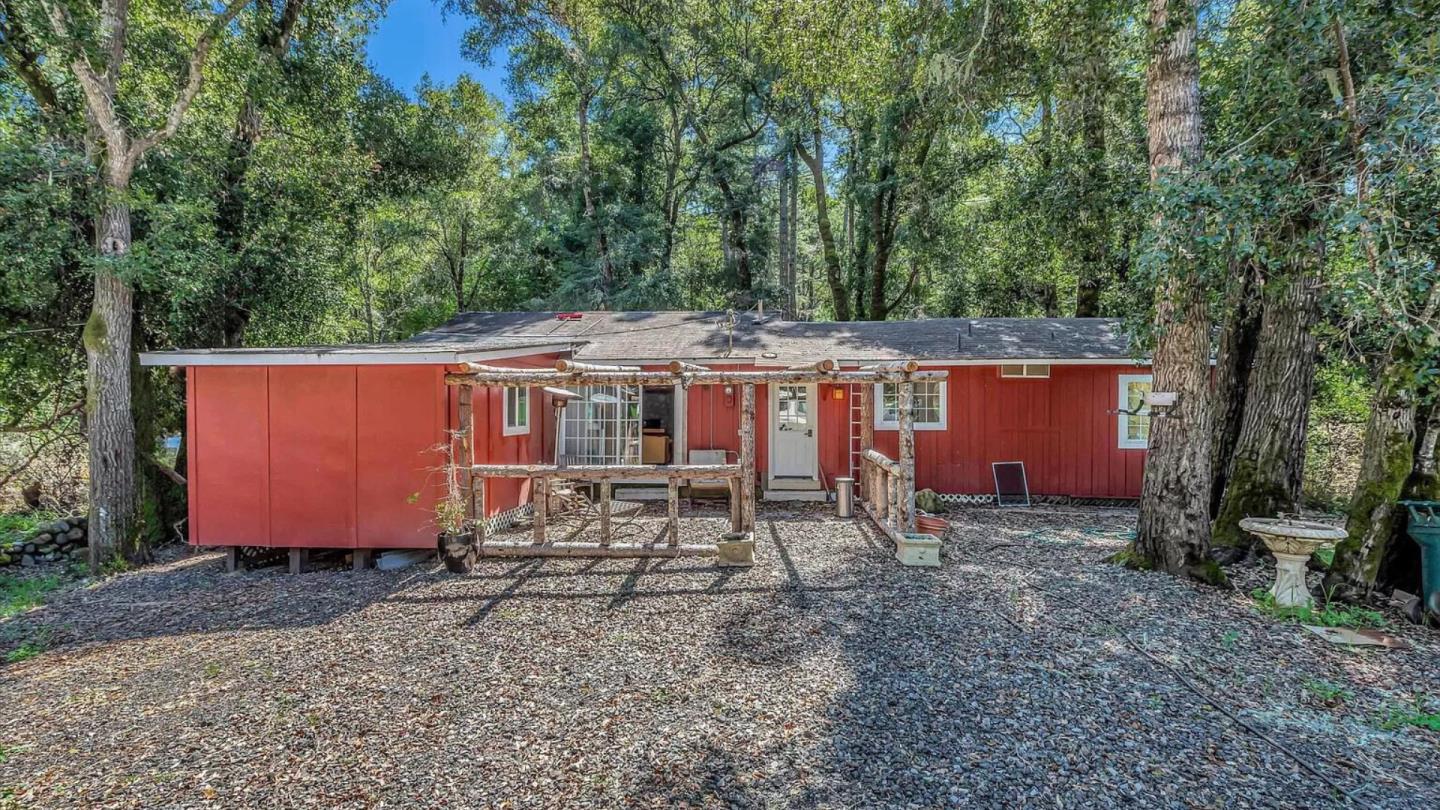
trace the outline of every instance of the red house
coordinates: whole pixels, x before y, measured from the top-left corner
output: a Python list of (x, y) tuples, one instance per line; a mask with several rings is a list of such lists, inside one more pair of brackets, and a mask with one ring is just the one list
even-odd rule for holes
[[(1151, 383), (1149, 366), (1133, 357), (1120, 323), (1111, 319), (931, 319), (911, 321), (816, 323), (720, 312), (467, 313), (401, 344), (174, 351), (143, 354), (142, 364), (187, 368), (187, 453), (191, 542), (199, 545), (298, 548), (430, 548), (434, 546), (433, 506), (443, 487), (441, 446), (458, 426), (458, 394), (443, 376), (469, 362), (508, 367), (552, 367), (557, 358), (660, 369), (674, 359), (715, 368), (775, 368), (832, 358), (844, 369), (887, 360), (916, 359), (928, 370), (947, 370), (946, 380), (915, 383), (916, 475), (918, 487), (977, 500), (994, 497), (993, 462), (1023, 462), (1031, 495), (1084, 499), (1138, 498), (1150, 425), (1144, 402)], [(723, 386), (592, 386), (580, 388), (558, 419), (544, 389), (476, 389), (473, 445), (477, 463), (678, 463), (733, 458), (739, 449), (737, 392)], [(770, 499), (821, 499), (840, 477), (857, 474), (861, 409), (854, 385), (772, 385), (757, 392), (757, 484)], [(488, 480), (485, 502), (489, 517), (502, 519), (529, 503), (528, 481)], [(883, 385), (876, 398), (874, 434), (877, 450), (896, 455), (895, 394)]]

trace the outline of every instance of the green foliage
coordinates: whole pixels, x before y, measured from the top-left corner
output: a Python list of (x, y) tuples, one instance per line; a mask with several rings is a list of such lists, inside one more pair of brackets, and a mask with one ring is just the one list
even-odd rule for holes
[(1323, 680), (1310, 678), (1301, 683), (1304, 690), (1312, 695), (1322, 703), (1330, 706), (1334, 706), (1344, 703), (1353, 698), (1353, 693), (1346, 687)]
[(1372, 627), (1383, 628), (1389, 624), (1378, 611), (1336, 602), (1327, 598), (1324, 605), (1318, 608), (1311, 607), (1288, 608), (1277, 605), (1273, 595), (1263, 588), (1256, 588), (1251, 594), (1258, 612), (1273, 619), (1301, 624), (1328, 627)]
[(1420, 728), (1440, 732), (1440, 712), (1429, 706), (1423, 696), (1416, 696), (1411, 707), (1391, 706), (1378, 723), (1381, 728), (1387, 730), (1395, 730), (1407, 727)]
[(28, 577), (0, 574), (0, 618), (12, 616), (26, 611), (42, 603), (46, 594), (60, 587), (61, 581), (58, 576)]

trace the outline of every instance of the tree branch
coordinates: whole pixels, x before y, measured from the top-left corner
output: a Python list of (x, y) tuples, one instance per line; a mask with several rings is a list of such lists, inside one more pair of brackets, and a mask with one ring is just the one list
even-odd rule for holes
[(203, 83), (203, 70), (216, 39), (245, 6), (253, 0), (231, 0), (224, 10), (213, 17), (210, 24), (197, 42), (188, 61), (186, 79), (183, 87), (173, 103), (161, 128), (135, 140), (125, 157), (132, 167), (146, 151), (157, 144), (174, 136), (178, 131), (186, 111), (198, 94)]
[(57, 113), (59, 105), (58, 93), (40, 67), (41, 54), (36, 50), (29, 34), (25, 30), (13, 4), (8, 0), (0, 0), (0, 56), (20, 78), (44, 115), (53, 116)]

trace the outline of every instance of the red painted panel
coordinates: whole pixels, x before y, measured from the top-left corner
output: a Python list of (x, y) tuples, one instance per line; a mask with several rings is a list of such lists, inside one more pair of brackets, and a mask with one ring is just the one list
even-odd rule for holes
[[(1140, 494), (1145, 451), (1118, 448), (1118, 375), (1147, 372), (1132, 365), (1097, 366), (1054, 365), (1050, 379), (1001, 379), (995, 366), (948, 366), (946, 431), (916, 431), (916, 473), (919, 486), (952, 493), (993, 493), (992, 461), (1024, 461), (1032, 493), (1087, 497), (1136, 498)], [(837, 451), (832, 436), (845, 436), (848, 414), (826, 402), (822, 410), (822, 460), (828, 478), (848, 473), (844, 452)], [(899, 454), (896, 430), (875, 430), (875, 447), (893, 458)]]
[(384, 365), (356, 368), (356, 465), (357, 543), (360, 548), (428, 548), (434, 545), (435, 533), (433, 508), (444, 487), (444, 455), (435, 449), (444, 442), (444, 370), (442, 366)]
[(269, 545), (269, 498), (267, 371), (264, 367), (197, 367), (189, 370), (188, 461), (191, 526), (190, 542), (199, 545)]
[(271, 542), (276, 547), (356, 547), (356, 368), (352, 366), (274, 366), (269, 369)]

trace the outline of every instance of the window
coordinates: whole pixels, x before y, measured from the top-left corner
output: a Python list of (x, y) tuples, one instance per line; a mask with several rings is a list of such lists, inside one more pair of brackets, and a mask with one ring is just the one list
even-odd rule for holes
[(530, 411), (529, 388), (504, 388), (504, 416), (503, 435), (508, 436), (530, 434)]
[(1122, 448), (1143, 449), (1148, 447), (1151, 418), (1147, 397), (1152, 388), (1152, 375), (1119, 375), (1118, 447)]
[[(913, 382), (912, 415), (915, 430), (944, 430), (946, 425), (945, 382), (936, 380)], [(899, 385), (894, 383), (876, 384), (875, 427), (882, 429), (898, 429), (898, 407)]]
[(777, 415), (779, 424), (794, 424), (805, 425), (809, 424), (808, 411), (808, 396), (807, 385), (779, 385), (777, 389)]
[(561, 458), (565, 464), (641, 464), (642, 406), (641, 388), (633, 386), (600, 385), (570, 388), (579, 396), (569, 401), (563, 411), (560, 436)]
[(1046, 379), (1051, 376), (1049, 363), (1026, 363), (1024, 364), (1000, 364), (1000, 377), (1007, 379)]

